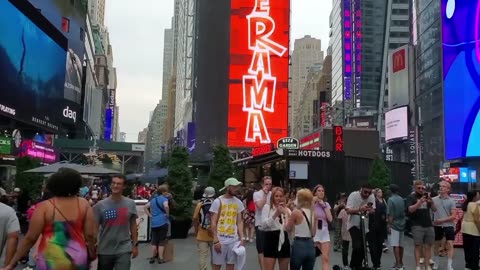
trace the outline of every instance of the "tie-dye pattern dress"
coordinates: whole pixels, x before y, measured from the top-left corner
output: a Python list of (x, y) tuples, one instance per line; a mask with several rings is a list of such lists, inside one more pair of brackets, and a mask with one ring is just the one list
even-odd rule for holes
[(63, 216), (64, 216), (55, 205), (55, 200), (49, 200), (57, 211), (54, 211), (52, 221), (47, 221), (43, 231), (40, 243), (38, 249), (38, 255), (36, 264), (37, 270), (87, 270), (89, 265), (88, 262), (88, 256), (86, 244), (83, 236), (84, 220), (84, 215), (80, 214), (80, 206), (78, 212), (79, 214), (76, 220), (72, 221), (66, 220), (61, 221), (55, 220), (55, 212), (59, 212)]

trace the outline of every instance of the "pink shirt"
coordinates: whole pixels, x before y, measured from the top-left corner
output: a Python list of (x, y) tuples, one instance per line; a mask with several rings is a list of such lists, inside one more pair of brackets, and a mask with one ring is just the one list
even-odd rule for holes
[(317, 220), (322, 220), (322, 227), (328, 227), (328, 223), (327, 218), (326, 211), (330, 211), (331, 208), (328, 202), (324, 202), (325, 204), (325, 208), (324, 208), (318, 203), (314, 204), (314, 212), (317, 218)]

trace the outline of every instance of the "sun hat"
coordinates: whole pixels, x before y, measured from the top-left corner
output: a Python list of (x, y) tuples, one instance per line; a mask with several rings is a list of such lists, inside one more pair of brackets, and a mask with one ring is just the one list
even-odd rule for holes
[(218, 191), (222, 191), (226, 189), (227, 187), (232, 186), (238, 186), (242, 184), (242, 183), (235, 178), (228, 178), (224, 183), (224, 187)]
[(215, 189), (213, 187), (209, 186), (210, 187), (205, 188), (203, 195), (203, 197), (207, 198), (211, 198), (215, 196)]

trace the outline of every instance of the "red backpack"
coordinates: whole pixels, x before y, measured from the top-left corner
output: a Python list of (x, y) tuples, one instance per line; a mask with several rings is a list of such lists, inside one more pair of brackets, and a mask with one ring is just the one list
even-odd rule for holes
[(250, 212), (254, 212), (256, 211), (256, 207), (254, 201), (252, 200), (250, 200), (247, 206), (247, 210)]

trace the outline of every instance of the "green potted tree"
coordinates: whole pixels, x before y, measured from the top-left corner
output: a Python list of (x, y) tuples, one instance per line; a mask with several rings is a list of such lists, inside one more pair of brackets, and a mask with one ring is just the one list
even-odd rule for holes
[(214, 187), (216, 191), (223, 188), (225, 180), (233, 176), (234, 172), (234, 166), (232, 162), (230, 153), (228, 149), (225, 145), (217, 145), (213, 147), (213, 154), (214, 154), (212, 167), (211, 168), (208, 183), (208, 185)]
[(185, 147), (175, 147), (169, 159), (168, 168), (168, 177), (167, 181), (171, 193), (175, 202), (173, 207), (170, 209), (171, 223), (171, 239), (182, 239), (187, 238), (189, 229), (191, 228), (193, 210), (192, 201), (193, 197), (192, 186), (192, 178), (190, 169), (188, 166), (188, 161), (189, 155)]
[(384, 160), (377, 156), (374, 160), (370, 169), (369, 179), (369, 183), (375, 188), (379, 188), (383, 190), (385, 192), (390, 184), (391, 182), (391, 177), (389, 168), (385, 164)]
[(34, 173), (25, 173), (25, 171), (36, 168), (41, 166), (40, 159), (35, 159), (28, 157), (21, 157), (16, 160), (16, 164), (17, 172), (15, 179), (15, 186), (21, 189), (25, 196), (32, 199), (37, 199), (41, 193), (42, 185), (44, 178), (42, 175)]

